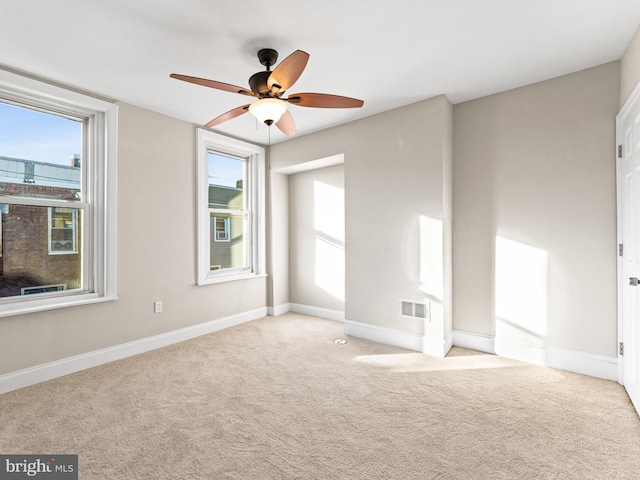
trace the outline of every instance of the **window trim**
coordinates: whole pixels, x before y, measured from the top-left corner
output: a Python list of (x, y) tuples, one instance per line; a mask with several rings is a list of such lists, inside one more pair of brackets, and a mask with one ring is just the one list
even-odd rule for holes
[[(34, 299), (29, 296), (8, 297), (0, 303), (0, 317), (16, 315), (86, 304), (116, 300), (116, 178), (117, 146), (117, 105), (88, 95), (5, 70), (0, 69), (0, 97), (4, 102), (21, 104), (65, 117), (84, 119), (87, 139), (83, 154), (86, 162), (83, 172), (83, 184), (85, 188), (82, 202), (73, 202), (73, 208), (84, 208), (87, 216), (83, 215), (83, 244), (85, 259), (83, 263), (83, 289), (67, 290), (63, 293), (40, 294)], [(34, 198), (17, 199), (10, 197), (4, 197), (1, 202), (51, 206)]]
[[(266, 271), (265, 254), (265, 149), (257, 145), (224, 136), (202, 128), (197, 128), (197, 153), (196, 160), (197, 178), (197, 237), (198, 241), (197, 256), (197, 286), (250, 278), (263, 277)], [(208, 206), (208, 151), (211, 151), (246, 159), (246, 176), (249, 187), (245, 191), (248, 195), (246, 208), (249, 212), (248, 229), (250, 233), (248, 254), (252, 258), (248, 260), (249, 268), (235, 269), (210, 270), (210, 246), (211, 242), (210, 213)]]

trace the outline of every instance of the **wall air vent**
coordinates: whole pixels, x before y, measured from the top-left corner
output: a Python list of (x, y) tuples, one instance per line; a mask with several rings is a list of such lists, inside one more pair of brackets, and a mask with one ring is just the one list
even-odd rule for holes
[(429, 319), (429, 303), (419, 303), (407, 300), (400, 299), (400, 315), (404, 317), (420, 318), (425, 319)]
[(412, 317), (413, 315), (413, 306), (414, 306), (413, 302), (411, 302), (402, 300), (400, 301), (401, 307), (401, 315), (403, 316), (407, 316)]
[(427, 304), (415, 303), (414, 306), (414, 316), (420, 318), (426, 318), (428, 317), (428, 313)]

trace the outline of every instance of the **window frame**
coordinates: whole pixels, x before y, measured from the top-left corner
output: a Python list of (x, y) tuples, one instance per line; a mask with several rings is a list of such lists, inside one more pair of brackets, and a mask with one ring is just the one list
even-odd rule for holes
[[(224, 136), (202, 128), (197, 128), (197, 153), (196, 157), (197, 181), (197, 236), (198, 240), (197, 257), (197, 275), (196, 284), (200, 286), (243, 279), (265, 277), (265, 149), (257, 145)], [(211, 211), (209, 203), (208, 153), (211, 152), (243, 159), (245, 163), (245, 175), (247, 185), (243, 185), (247, 215), (246, 222), (247, 242), (246, 246), (248, 268), (223, 269), (211, 270), (210, 260), (211, 232)]]
[(53, 201), (35, 198), (1, 195), (0, 203), (49, 207), (54, 206), (71, 207), (81, 210), (82, 219), (83, 277), (83, 287), (79, 289), (11, 297), (0, 298), (0, 317), (22, 314), (93, 303), (116, 300), (116, 173), (117, 151), (117, 105), (88, 95), (5, 70), (0, 69), (0, 101), (83, 121), (83, 148), (82, 157), (84, 162), (82, 173), (83, 197), (81, 201)]

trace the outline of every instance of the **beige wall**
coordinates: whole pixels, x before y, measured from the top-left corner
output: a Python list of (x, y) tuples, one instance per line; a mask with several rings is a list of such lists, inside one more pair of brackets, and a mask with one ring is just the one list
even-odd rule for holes
[(635, 87), (640, 81), (640, 27), (639, 27), (627, 48), (621, 60), (621, 76), (620, 99), (619, 107), (622, 107)]
[[(444, 95), (344, 125), (277, 144), (271, 147), (272, 166), (277, 169), (343, 153), (345, 175), (346, 275), (345, 314), (347, 319), (419, 334), (442, 333), (424, 331), (430, 327), (420, 320), (399, 317), (398, 299), (437, 302), (441, 307), (445, 281), (441, 272), (426, 272), (430, 279), (421, 278), (421, 226), (421, 216), (428, 222), (431, 232), (446, 229), (445, 198), (451, 192), (443, 186), (447, 167), (451, 160), (451, 105)], [(432, 245), (426, 249), (439, 257), (441, 271), (444, 254)]]
[[(117, 255), (117, 301), (4, 318), (0, 322), (0, 374), (107, 347), (266, 306), (266, 279), (261, 278), (200, 287), (195, 286), (196, 271), (195, 250), (195, 125), (121, 103), (119, 113)], [(154, 300), (163, 300), (163, 313), (153, 314)]]
[(345, 260), (345, 246), (344, 165), (337, 165), (295, 174), (289, 176), (290, 262), (290, 301), (294, 303), (345, 312)]
[(620, 80), (620, 63), (613, 63), (457, 105), (454, 109), (454, 231), (454, 329), (488, 335), (527, 346), (545, 346), (609, 356), (616, 356), (616, 246), (615, 117), (618, 109)]

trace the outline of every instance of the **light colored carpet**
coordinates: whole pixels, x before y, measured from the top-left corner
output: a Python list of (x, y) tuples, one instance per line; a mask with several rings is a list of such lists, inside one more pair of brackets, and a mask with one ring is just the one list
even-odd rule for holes
[[(443, 360), (342, 335), (342, 324), (293, 313), (261, 320), (0, 396), (0, 453), (79, 453), (80, 479), (591, 479), (640, 479), (640, 421), (622, 387), (615, 383), (456, 348)], [(339, 337), (349, 340), (344, 346), (333, 343)]]

